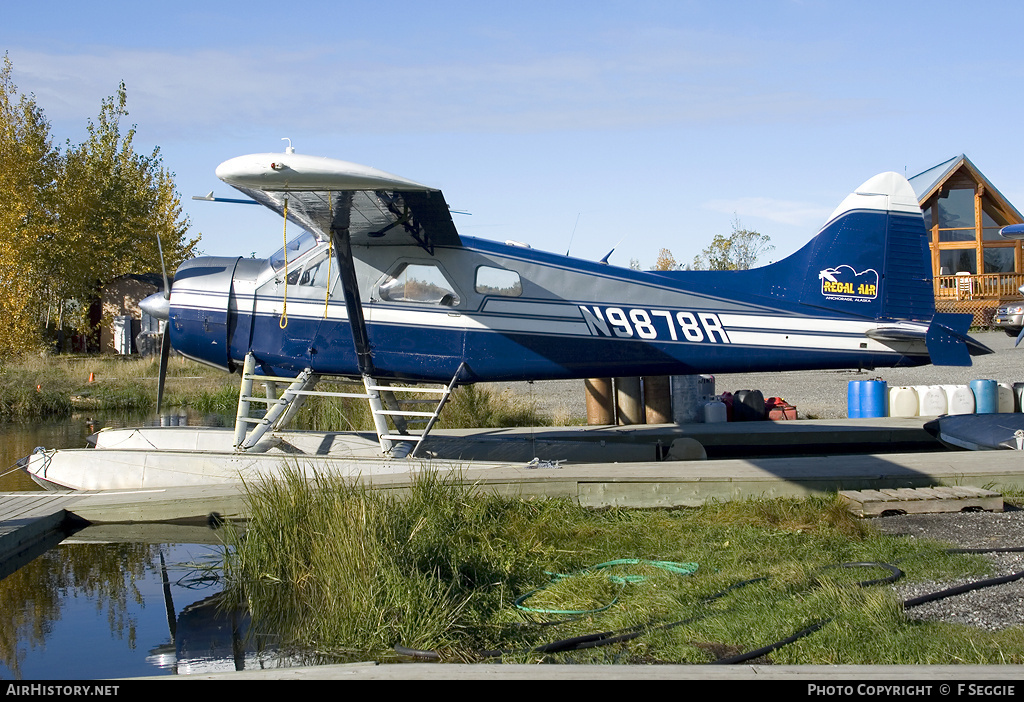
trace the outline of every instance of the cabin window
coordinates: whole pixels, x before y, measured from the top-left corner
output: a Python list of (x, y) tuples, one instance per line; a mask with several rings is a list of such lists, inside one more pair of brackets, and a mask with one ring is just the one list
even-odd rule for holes
[(381, 300), (396, 302), (406, 302), (453, 306), (459, 305), (460, 297), (437, 265), (427, 264), (403, 263), (385, 277), (378, 287), (378, 293)]
[(984, 261), (984, 273), (1010, 273), (1014, 272), (1015, 249), (1008, 247), (986, 247), (983, 249)]
[(522, 295), (522, 285), (520, 277), (516, 271), (486, 266), (480, 266), (477, 270), (475, 288), (477, 293), (517, 297)]
[(324, 288), (328, 287), (328, 276), (330, 272), (329, 250), (325, 250), (314, 256), (307, 262), (293, 270), (289, 264), (288, 284), (293, 285)]
[(291, 269), (291, 263), (316, 246), (319, 242), (315, 236), (307, 231), (302, 230), (298, 235), (287, 242), (287, 246), (280, 249), (270, 257), (270, 263), (274, 270), (277, 271), (284, 267), (287, 258), (288, 268)]

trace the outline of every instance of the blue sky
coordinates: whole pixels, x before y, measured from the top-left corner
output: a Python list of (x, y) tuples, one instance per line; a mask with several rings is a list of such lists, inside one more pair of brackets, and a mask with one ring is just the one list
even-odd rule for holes
[(218, 163), (240, 154), (284, 150), (286, 136), (299, 152), (355, 161), (440, 188), (453, 209), (471, 212), (454, 218), (461, 233), (490, 239), (523, 241), (537, 248), (598, 260), (617, 244), (611, 263), (652, 265), (662, 246), (688, 262), (718, 234), (729, 234), (733, 220), (770, 236), (776, 248), (762, 262), (784, 257), (810, 239), (845, 195), (877, 172), (892, 170), (910, 175), (964, 152), (1020, 210), (1024, 207), (1024, 184), (1019, 145), (1022, 4), (1014, 2), (826, 2), (821, 0), (564, 2), (449, 2), (203, 2), (37, 2), (5, 4), (0, 47), (9, 54), (20, 91), (33, 94), (51, 122), (56, 142), (84, 140), (87, 122), (124, 79), (139, 151), (159, 145), (205, 254), (266, 256), (281, 244), (281, 220), (260, 208), (191, 201), (192, 194), (235, 195), (213, 175)]

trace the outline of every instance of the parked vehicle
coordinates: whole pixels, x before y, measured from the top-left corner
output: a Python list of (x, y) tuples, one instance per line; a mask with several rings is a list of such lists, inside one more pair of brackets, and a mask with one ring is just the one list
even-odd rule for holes
[(992, 322), (993, 326), (1004, 331), (1007, 335), (1017, 337), (1024, 328), (1024, 302), (1013, 302), (1001, 305), (995, 311)]

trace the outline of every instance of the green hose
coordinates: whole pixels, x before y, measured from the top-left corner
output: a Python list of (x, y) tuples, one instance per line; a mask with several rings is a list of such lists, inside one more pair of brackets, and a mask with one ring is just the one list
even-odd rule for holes
[[(552, 584), (568, 578), (613, 567), (625, 565), (644, 565), (672, 572), (681, 575), (691, 575), (699, 568), (697, 563), (683, 563), (668, 561), (655, 561), (640, 559), (618, 559), (588, 567), (570, 574), (549, 573)], [(548, 585), (529, 592), (515, 600), (514, 605), (518, 610), (536, 613), (578, 616), (596, 613), (604, 611), (615, 605), (618, 601), (618, 595), (608, 604), (598, 608), (582, 610), (569, 610), (538, 608), (525, 606), (525, 602), (539, 592), (546, 590)], [(620, 576), (610, 574), (606, 575), (610, 581), (624, 587), (628, 584), (645, 581), (645, 576), (639, 575), (630, 575)]]

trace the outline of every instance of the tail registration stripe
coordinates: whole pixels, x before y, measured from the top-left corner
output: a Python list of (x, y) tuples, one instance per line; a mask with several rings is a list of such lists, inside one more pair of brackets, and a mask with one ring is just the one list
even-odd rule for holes
[[(841, 320), (825, 318), (783, 317), (719, 313), (719, 317), (723, 325), (730, 329), (739, 328), (801, 332), (844, 333), (861, 335), (877, 326), (874, 321)], [(730, 331), (730, 335), (737, 333)]]
[(866, 337), (823, 336), (808, 334), (790, 334), (775, 332), (729, 331), (730, 338), (734, 344), (757, 346), (784, 347), (806, 349), (848, 350), (878, 352), (893, 352), (892, 348)]

